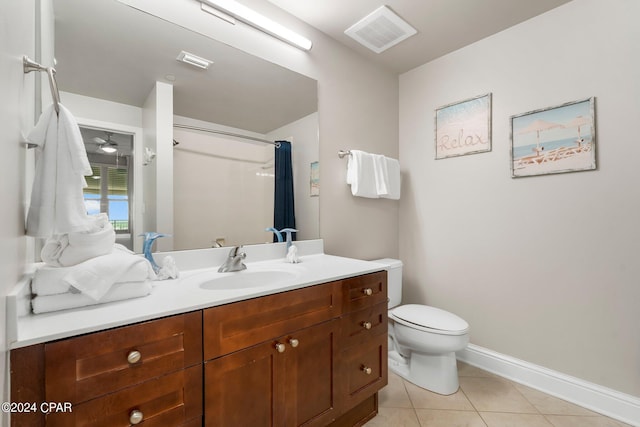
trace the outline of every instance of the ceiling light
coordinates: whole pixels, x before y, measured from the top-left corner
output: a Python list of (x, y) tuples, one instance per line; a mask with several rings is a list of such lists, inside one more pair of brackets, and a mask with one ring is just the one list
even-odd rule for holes
[(114, 153), (117, 151), (117, 150), (118, 149), (111, 145), (104, 145), (100, 147), (100, 150), (106, 153), (110, 153), (108, 154)]
[(179, 61), (198, 67), (204, 69), (208, 69), (212, 63), (214, 62), (182, 50), (176, 59)]
[(224, 12), (249, 25), (290, 44), (306, 51), (310, 50), (312, 46), (312, 42), (308, 39), (294, 32), (272, 20), (233, 0), (200, 0), (200, 1)]

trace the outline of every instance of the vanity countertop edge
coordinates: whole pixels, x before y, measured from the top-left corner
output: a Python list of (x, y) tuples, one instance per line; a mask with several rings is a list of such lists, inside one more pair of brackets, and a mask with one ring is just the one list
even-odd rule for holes
[[(14, 349), (142, 322), (278, 293), (384, 270), (384, 266), (373, 262), (324, 254), (324, 252), (305, 251), (308, 253), (300, 257), (301, 264), (287, 264), (284, 259), (263, 257), (260, 261), (246, 262), (249, 269), (254, 268), (275, 267), (285, 269), (290, 268), (297, 269), (298, 274), (295, 280), (278, 287), (259, 287), (213, 291), (200, 289), (197, 285), (197, 275), (210, 274), (218, 268), (214, 265), (210, 267), (181, 271), (179, 279), (153, 282), (153, 290), (150, 295), (140, 298), (42, 314), (25, 313), (19, 314), (9, 310), (7, 315), (16, 317), (8, 320), (10, 329), (12, 321), (14, 331), (9, 331), (10, 348)], [(16, 286), (30, 286), (23, 281)], [(13, 297), (20, 293), (16, 290)]]

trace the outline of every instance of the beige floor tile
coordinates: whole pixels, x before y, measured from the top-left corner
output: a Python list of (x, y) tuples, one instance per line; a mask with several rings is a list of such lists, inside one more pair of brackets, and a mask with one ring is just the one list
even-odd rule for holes
[(510, 413), (488, 412), (480, 412), (481, 416), (488, 427), (552, 427), (552, 425), (547, 421), (543, 415), (535, 414), (522, 414)]
[(445, 396), (421, 388), (405, 380), (405, 385), (414, 408), (433, 409), (462, 410), (472, 411), (475, 409), (461, 390), (451, 395)]
[(496, 378), (498, 376), (489, 372), (468, 364), (464, 362), (457, 361), (457, 365), (459, 377), (463, 376), (480, 377), (491, 377)]
[(416, 414), (414, 409), (404, 408), (379, 408), (378, 415), (365, 424), (364, 427), (420, 427)]
[(412, 408), (412, 404), (404, 384), (404, 379), (389, 371), (389, 376), (388, 385), (379, 392), (379, 407), (405, 408)]
[(543, 414), (556, 415), (572, 415), (593, 416), (597, 416), (598, 414), (564, 400), (548, 395), (537, 390), (518, 384), (513, 384), (516, 388), (530, 403), (534, 405), (539, 412)]
[(548, 421), (555, 427), (617, 427), (626, 426), (626, 424), (601, 416), (589, 416), (555, 415), (545, 415)]
[(424, 409), (415, 409), (421, 426), (426, 427), (487, 427), (478, 413), (474, 411), (440, 410)]
[(498, 378), (460, 377), (460, 386), (462, 390), (477, 411), (502, 412), (527, 413), (538, 414), (537, 410), (530, 404), (514, 386), (510, 381)]

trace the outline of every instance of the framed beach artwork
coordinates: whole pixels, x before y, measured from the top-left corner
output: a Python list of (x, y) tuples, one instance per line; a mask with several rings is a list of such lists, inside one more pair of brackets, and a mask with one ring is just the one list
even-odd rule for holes
[(491, 93), (440, 107), (436, 111), (435, 123), (436, 143), (436, 159), (442, 159), (452, 157), (491, 151)]
[(319, 162), (315, 161), (310, 164), (310, 197), (319, 197), (320, 187), (319, 163)]
[(595, 123), (595, 97), (563, 104), (559, 106), (547, 108), (517, 115), (511, 117), (511, 131), (512, 177), (520, 177), (590, 170), (596, 169), (595, 144), (596, 140)]

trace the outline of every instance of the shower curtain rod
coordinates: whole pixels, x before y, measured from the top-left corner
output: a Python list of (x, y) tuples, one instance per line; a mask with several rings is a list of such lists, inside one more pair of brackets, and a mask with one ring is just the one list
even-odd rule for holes
[(261, 142), (273, 145), (277, 148), (279, 148), (281, 144), (276, 141), (272, 141), (260, 138), (245, 135), (224, 131), (211, 129), (192, 126), (179, 124), (174, 124), (173, 127), (192, 130), (200, 131), (218, 134), (235, 137)]

